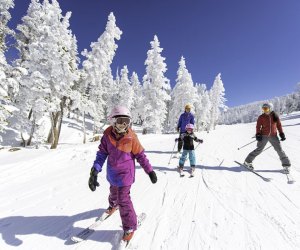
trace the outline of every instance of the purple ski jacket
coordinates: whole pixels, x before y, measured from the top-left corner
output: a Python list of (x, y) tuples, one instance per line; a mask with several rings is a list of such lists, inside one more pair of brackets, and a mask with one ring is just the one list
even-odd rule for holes
[(180, 133), (184, 133), (186, 130), (185, 128), (187, 124), (194, 124), (194, 115), (192, 113), (188, 112), (185, 112), (181, 114), (177, 125), (177, 128), (180, 129)]
[(107, 163), (107, 179), (111, 185), (121, 187), (125, 186), (129, 186), (133, 184), (135, 180), (135, 158), (148, 175), (153, 169), (146, 156), (144, 152), (144, 149), (140, 143), (137, 136), (133, 130), (129, 127), (128, 133), (117, 140), (112, 125), (105, 130), (99, 146), (99, 151), (97, 152), (96, 159), (93, 166), (98, 172), (102, 172), (102, 167), (106, 159), (108, 158)]

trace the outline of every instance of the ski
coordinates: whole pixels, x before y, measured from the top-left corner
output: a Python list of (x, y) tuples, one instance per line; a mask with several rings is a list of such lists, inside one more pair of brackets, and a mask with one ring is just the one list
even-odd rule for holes
[[(129, 249), (130, 245), (130, 244), (134, 238), (134, 235), (131, 240), (128, 241), (121, 239), (118, 250), (120, 250)], [(138, 215), (137, 220), (137, 228), (138, 230), (146, 218), (146, 214), (144, 213), (140, 213), (142, 214)]]
[(262, 179), (267, 182), (271, 181), (271, 179), (269, 178), (267, 178), (261, 175), (255, 171), (251, 169), (248, 168), (248, 167), (241, 163), (237, 161), (234, 161), (234, 162), (243, 167), (247, 169), (248, 171), (253, 173), (258, 176)]
[(74, 243), (78, 243), (83, 241), (87, 239), (88, 237), (94, 233), (96, 228), (100, 225), (101, 225), (103, 221), (109, 218), (112, 214), (108, 215), (105, 211), (100, 217), (96, 218), (96, 221), (86, 228), (81, 231), (76, 235), (71, 237), (71, 239)]

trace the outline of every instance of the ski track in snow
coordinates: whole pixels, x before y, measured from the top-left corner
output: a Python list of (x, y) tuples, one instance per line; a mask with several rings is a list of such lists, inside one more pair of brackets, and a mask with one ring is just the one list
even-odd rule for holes
[[(158, 176), (158, 181), (154, 186), (141, 167), (137, 166), (136, 181), (132, 186), (131, 195), (137, 215), (144, 212), (148, 215), (142, 226), (136, 233), (128, 249), (141, 250), (195, 250), (244, 249), (248, 250), (265, 249), (300, 249), (300, 172), (298, 151), (299, 145), (299, 131), (300, 118), (283, 121), (287, 140), (281, 144), (292, 162), (292, 174), (297, 181), (293, 184), (287, 184), (286, 176), (282, 174), (277, 154), (271, 149), (264, 152), (254, 162), (255, 169), (265, 177), (272, 178), (272, 182), (266, 182), (234, 163), (234, 160), (243, 161), (247, 154), (255, 148), (255, 143), (240, 150), (236, 149), (254, 139), (255, 123), (227, 126), (219, 126), (208, 134), (203, 132), (196, 134), (205, 141), (196, 150), (197, 164), (194, 178), (189, 178), (189, 161), (185, 162), (184, 177), (180, 178), (176, 169), (179, 159), (172, 159), (168, 166), (173, 146), (173, 142), (177, 135), (138, 135)], [(108, 205), (107, 201), (109, 186), (106, 180), (106, 172), (105, 167), (98, 177), (100, 185), (96, 192), (91, 192), (87, 186), (89, 171), (97, 151), (98, 142), (81, 145), (79, 139), (74, 138), (74, 132), (71, 128), (63, 127), (66, 140), (58, 150), (34, 149), (24, 149), (12, 153), (4, 150), (0, 152), (1, 169), (0, 178), (1, 183), (0, 198), (0, 249), (56, 249), (117, 249), (122, 233), (121, 222), (118, 212), (99, 226), (88, 240), (77, 244), (71, 244), (69, 238), (92, 223), (95, 219)]]

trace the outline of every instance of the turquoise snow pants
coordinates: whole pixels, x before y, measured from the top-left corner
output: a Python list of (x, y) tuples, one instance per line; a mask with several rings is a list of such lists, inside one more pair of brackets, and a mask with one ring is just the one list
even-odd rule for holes
[(190, 166), (193, 167), (195, 167), (196, 163), (195, 152), (194, 150), (183, 150), (182, 156), (181, 157), (179, 161), (179, 166), (184, 166), (184, 164), (187, 158), (187, 155), (189, 155)]

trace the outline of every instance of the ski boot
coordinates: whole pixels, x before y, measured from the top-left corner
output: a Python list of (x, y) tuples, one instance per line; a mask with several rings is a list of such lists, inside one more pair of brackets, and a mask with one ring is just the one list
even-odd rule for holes
[(96, 221), (103, 221), (107, 219), (109, 217), (117, 210), (118, 210), (118, 206), (113, 207), (109, 206), (106, 210), (100, 217), (96, 218)]
[(117, 209), (118, 211), (118, 206), (113, 207), (109, 206), (106, 210), (105, 213), (109, 215), (109, 216), (113, 214)]
[(244, 165), (250, 170), (254, 170), (253, 164), (248, 162), (244, 161)]
[(182, 177), (184, 176), (183, 170), (183, 166), (180, 166), (177, 168), (181, 178)]
[(290, 168), (289, 170), (290, 166), (283, 166), (283, 173), (285, 174), (289, 174), (290, 172)]
[(194, 177), (195, 167), (196, 166), (191, 166), (191, 168), (190, 177)]
[(127, 242), (131, 240), (134, 234), (134, 231), (132, 229), (124, 231), (123, 238), (122, 239), (123, 241), (127, 241)]

